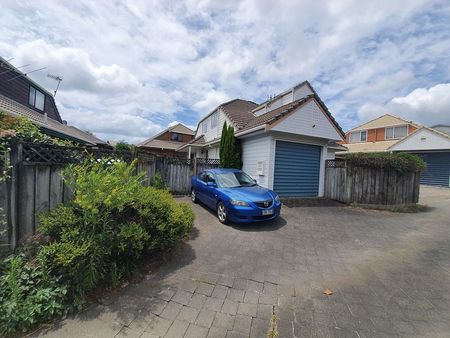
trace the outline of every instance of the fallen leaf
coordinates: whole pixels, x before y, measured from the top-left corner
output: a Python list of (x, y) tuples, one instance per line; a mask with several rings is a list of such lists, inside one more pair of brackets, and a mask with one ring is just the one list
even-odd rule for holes
[(329, 296), (333, 294), (333, 291), (331, 289), (327, 288), (326, 288), (323, 293), (328, 296)]

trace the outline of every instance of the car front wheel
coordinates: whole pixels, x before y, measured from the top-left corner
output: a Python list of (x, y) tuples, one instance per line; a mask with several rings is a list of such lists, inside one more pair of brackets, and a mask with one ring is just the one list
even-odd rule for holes
[(222, 224), (226, 224), (228, 219), (227, 212), (227, 210), (223, 202), (219, 202), (217, 206), (217, 216), (219, 220)]
[(191, 200), (193, 203), (197, 203), (198, 202), (196, 194), (196, 192), (193, 188), (191, 191)]

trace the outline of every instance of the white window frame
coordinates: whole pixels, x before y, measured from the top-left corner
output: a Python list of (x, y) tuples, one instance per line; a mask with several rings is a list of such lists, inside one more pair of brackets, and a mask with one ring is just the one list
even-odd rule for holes
[(211, 129), (216, 128), (218, 123), (218, 113), (216, 112), (211, 115)]
[[(350, 132), (349, 139), (349, 143), (354, 143), (367, 142), (367, 130), (360, 130), (362, 131), (358, 131)], [(358, 140), (356, 141), (352, 141), (352, 134), (359, 134)], [(362, 140), (362, 136), (363, 132), (365, 135), (365, 140)]]
[[(398, 126), (386, 127), (385, 130), (385, 140), (391, 140), (400, 139), (405, 137), (409, 135), (408, 125), (400, 125)], [(398, 128), (406, 128), (406, 133), (404, 136), (398, 137), (396, 136), (396, 132), (394, 131)], [(393, 136), (392, 138), (388, 138), (387, 135), (387, 131), (388, 129), (392, 129), (393, 130), (392, 135)]]
[(202, 125), (202, 132), (203, 134), (207, 133), (208, 129), (208, 120), (207, 120), (203, 122)]

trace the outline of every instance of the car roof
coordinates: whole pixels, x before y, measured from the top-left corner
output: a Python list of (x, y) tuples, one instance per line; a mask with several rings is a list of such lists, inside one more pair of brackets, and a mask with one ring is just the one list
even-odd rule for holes
[(240, 169), (226, 168), (218, 168), (214, 169), (208, 169), (204, 171), (210, 172), (214, 174), (225, 173), (234, 172), (238, 172), (242, 171)]

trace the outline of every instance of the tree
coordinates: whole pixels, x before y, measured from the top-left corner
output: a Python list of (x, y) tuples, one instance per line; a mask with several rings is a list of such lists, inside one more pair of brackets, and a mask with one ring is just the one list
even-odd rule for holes
[(220, 161), (221, 167), (230, 168), (236, 168), (240, 169), (242, 167), (241, 152), (241, 146), (239, 140), (237, 140), (234, 134), (234, 127), (225, 123), (223, 127), (222, 132), (220, 146)]

